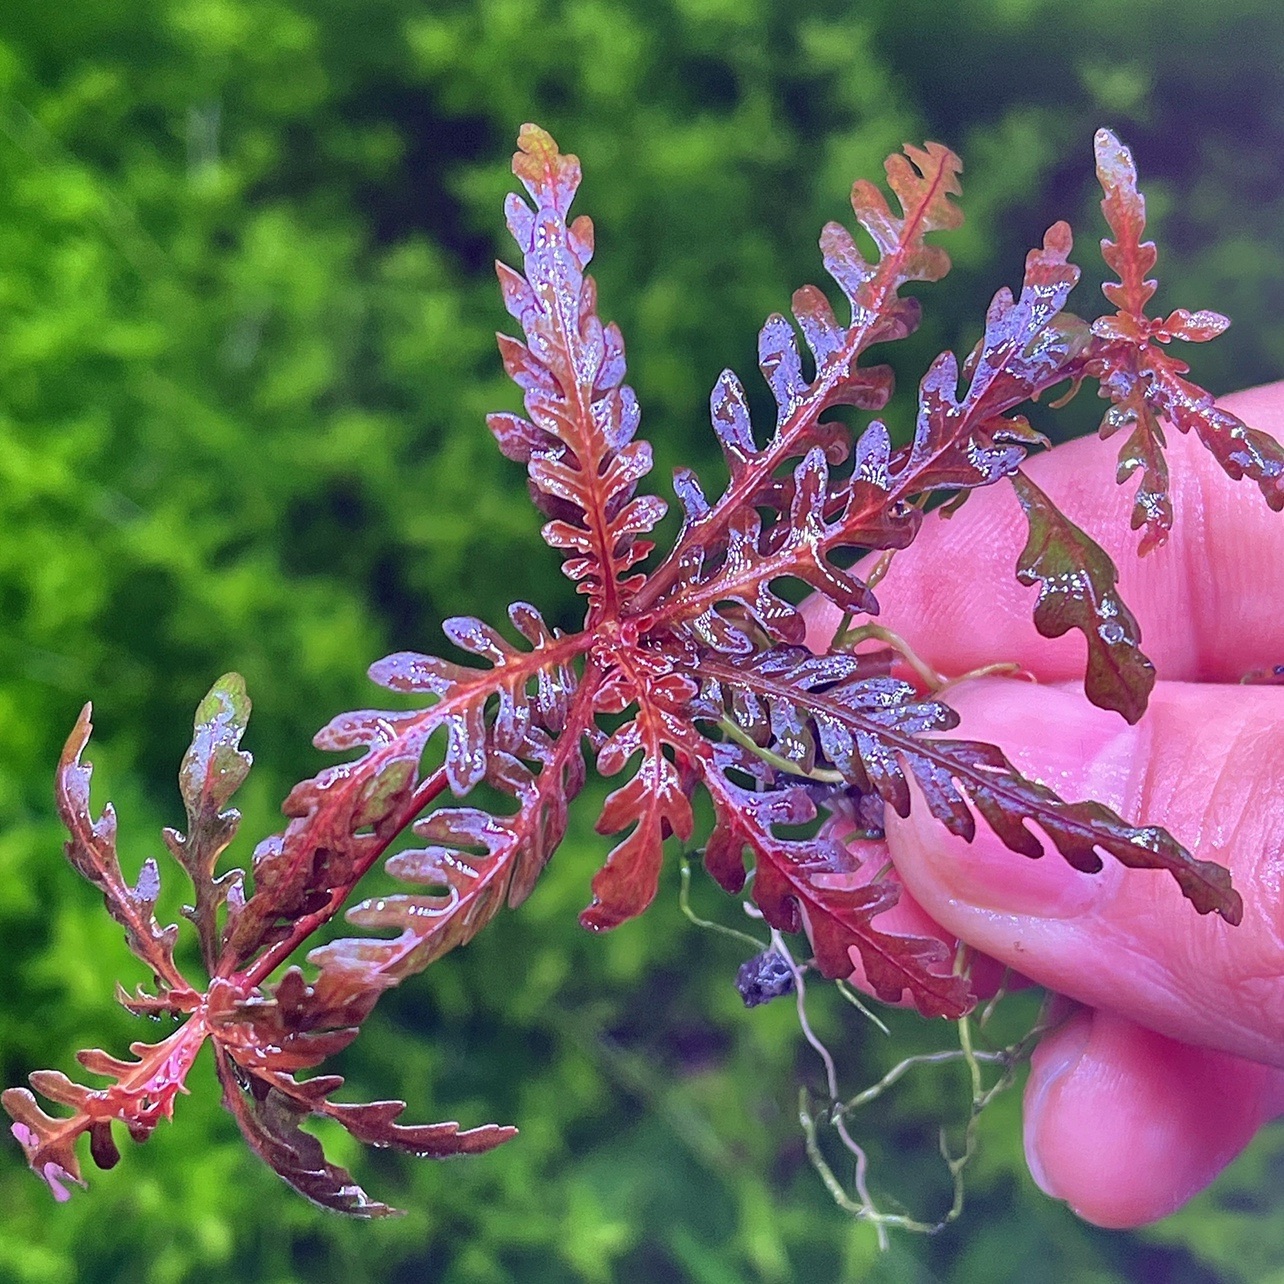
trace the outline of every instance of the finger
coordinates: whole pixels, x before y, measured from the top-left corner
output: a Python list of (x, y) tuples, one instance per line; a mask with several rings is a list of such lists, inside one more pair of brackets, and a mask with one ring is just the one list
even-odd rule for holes
[(1110, 1013), (1084, 1011), (1043, 1041), (1035, 1053), (1025, 1095), (1024, 1137), (1027, 1160), (1034, 1180), (1048, 1195), (1066, 1202), (1077, 1214), (1098, 1225), (1114, 1228), (1134, 1227), (1171, 1214), (1215, 1178), (1284, 1104), (1284, 1072), (1212, 1050), (1179, 1043)]
[[(1195, 439), (1173, 431), (1168, 440), (1175, 522), (1169, 543), (1142, 559), (1137, 556), (1138, 535), (1129, 528), (1134, 486), (1114, 484), (1114, 445), (1091, 438), (1074, 441), (1028, 461), (1027, 472), (1069, 516), (1105, 548), (1119, 568), (1121, 594), (1141, 623), (1144, 648), (1163, 678), (1192, 681), (1238, 681), (1247, 671), (1284, 661), (1284, 525), (1284, 514), (1272, 512), (1251, 483), (1231, 481)], [(954, 518), (930, 514), (913, 546), (896, 554), (878, 592), (881, 622), (900, 633), (923, 659), (944, 673), (957, 675), (996, 661), (1015, 661), (1045, 681), (1082, 678), (1087, 645), (1076, 631), (1054, 640), (1039, 637), (1031, 619), (1038, 589), (1018, 584), (1013, 571), (1027, 535), (1026, 521), (1011, 487), (1001, 484), (974, 493)], [(1282, 383), (1225, 398), (1224, 404), (1254, 425), (1284, 436), (1284, 387)], [(811, 642), (826, 650), (838, 613), (820, 607)]]
[(947, 834), (917, 798), (908, 820), (888, 815), (887, 839), (898, 873), (918, 905), (945, 929), (1052, 990), (1123, 1015), (1173, 1037), (1284, 1066), (1284, 737), (1284, 688), (1158, 683), (1148, 713), (1135, 728), (1090, 705), (1077, 690), (991, 680), (962, 684), (950, 697), (963, 716), (961, 734), (1001, 745), (1019, 770), (1048, 784), (1067, 800), (1098, 798), (1134, 822), (1160, 821), (1199, 856), (1229, 866), (1245, 904), (1243, 924), (1233, 928), (1214, 915), (1200, 916), (1183, 900), (1173, 879), (1161, 871), (1125, 869), (1109, 858), (1096, 876), (1076, 872), (1045, 842), (1045, 856), (1034, 861), (1008, 850), (982, 821), (972, 844)]

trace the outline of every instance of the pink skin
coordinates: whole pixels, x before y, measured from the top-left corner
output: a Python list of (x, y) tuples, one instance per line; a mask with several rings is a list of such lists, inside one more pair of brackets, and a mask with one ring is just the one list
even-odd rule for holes
[[(1053, 641), (1039, 637), (1030, 621), (1035, 590), (1020, 587), (1012, 573), (1026, 528), (1013, 492), (1002, 486), (974, 494), (953, 519), (929, 518), (913, 548), (897, 554), (879, 590), (882, 619), (939, 671), (956, 675), (998, 661), (1016, 661), (1036, 676), (1038, 684), (994, 678), (962, 683), (948, 697), (963, 716), (960, 734), (1000, 744), (1019, 767), (1071, 799), (1098, 798), (1137, 822), (1164, 824), (1198, 856), (1228, 864), (1247, 907), (1241, 927), (1193, 913), (1167, 874), (1108, 866), (1096, 877), (1072, 871), (1055, 853), (1031, 862), (1005, 849), (982, 822), (972, 845), (951, 837), (920, 808), (887, 829), (891, 857), (913, 900), (906, 922), (920, 914), (1004, 964), (1085, 1006), (1039, 1046), (1025, 1097), (1025, 1147), (1031, 1172), (1041, 1188), (1099, 1226), (1130, 1227), (1166, 1216), (1208, 1184), (1266, 1122), (1284, 1112), (1284, 686), (1240, 686), (1243, 673), (1284, 662), (1284, 514), (1271, 513), (1252, 483), (1230, 481), (1198, 444), (1174, 432), (1170, 436), (1175, 522), (1169, 545), (1140, 560), (1128, 525), (1133, 487), (1113, 485), (1113, 443), (1079, 440), (1029, 462), (1029, 474), (1117, 561), (1122, 594), (1137, 616), (1160, 678), (1147, 713), (1135, 728), (1087, 703), (1080, 688), (1085, 643), (1077, 632)], [(1284, 438), (1283, 383), (1238, 394), (1224, 404), (1251, 424)], [(816, 609), (810, 640), (824, 645), (837, 619)]]

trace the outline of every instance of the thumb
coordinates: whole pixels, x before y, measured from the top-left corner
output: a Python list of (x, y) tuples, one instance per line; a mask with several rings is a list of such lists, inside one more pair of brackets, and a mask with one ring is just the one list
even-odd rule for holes
[(1210, 1183), (1284, 1104), (1284, 1072), (1210, 1049), (1185, 1045), (1106, 1012), (1080, 1011), (1062, 1028), (1044, 1039), (1035, 1053), (1025, 1096), (1024, 1140), (1031, 1173), (1044, 1192), (1067, 1202), (1077, 1214), (1099, 1225), (1116, 1228), (1136, 1226), (1165, 1217)]
[(917, 903), (949, 932), (1049, 988), (1177, 1039), (1284, 1066), (1284, 736), (1284, 688), (1159, 683), (1146, 716), (1134, 728), (1088, 703), (1079, 690), (998, 680), (964, 683), (950, 695), (963, 720), (958, 735), (1000, 745), (1021, 772), (1048, 785), (1068, 801), (1097, 798), (1134, 823), (1163, 825), (1199, 857), (1228, 865), (1245, 903), (1244, 921), (1238, 928), (1194, 911), (1164, 871), (1126, 870), (1107, 855), (1102, 872), (1088, 876), (1069, 867), (1045, 839), (1045, 856), (1035, 861), (1008, 850), (980, 819), (972, 844), (946, 833), (918, 798), (908, 820), (889, 816), (888, 841), (897, 871)]

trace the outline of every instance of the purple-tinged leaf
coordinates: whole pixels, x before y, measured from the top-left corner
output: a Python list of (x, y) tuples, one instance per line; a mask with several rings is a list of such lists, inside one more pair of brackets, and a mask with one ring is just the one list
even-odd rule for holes
[[(843, 514), (829, 522), (825, 509), (833, 500), (824, 452), (816, 446), (792, 471), (788, 512), (766, 533), (755, 508), (745, 508), (727, 532), (727, 543), (718, 560), (693, 579), (681, 603), (670, 615), (670, 622), (687, 624), (701, 642), (726, 653), (745, 653), (746, 645), (740, 628), (733, 623), (727, 604), (739, 604), (769, 639), (797, 645), (803, 641), (806, 626), (800, 611), (773, 590), (776, 581), (788, 577), (804, 582), (843, 611), (877, 614), (878, 604), (872, 592), (853, 574), (838, 567), (832, 559), (834, 552), (851, 547)], [(866, 546), (895, 547), (908, 543), (921, 517), (917, 512), (892, 507), (878, 529), (872, 523), (861, 533)]]
[(527, 342), (500, 337), (506, 369), (523, 389), (528, 421), (512, 415), (493, 416), (489, 423), (506, 455), (526, 462), (534, 500), (551, 521), (544, 534), (552, 546), (566, 554), (563, 569), (589, 598), (594, 612), (612, 610), (643, 583), (643, 576), (627, 574), (651, 549), (636, 537), (652, 529), (665, 508), (658, 498), (630, 506), (639, 481), (651, 470), (650, 449), (635, 439), (640, 417), (635, 395), (624, 383), (624, 346), (618, 327), (604, 326), (597, 315), (596, 286), (584, 272), (592, 255), (593, 235), (589, 219), (565, 220), (581, 175), (576, 157), (561, 154), (551, 137), (535, 126), (523, 126), (512, 168), (536, 203), (533, 210), (516, 196), (509, 197), (509, 226), (523, 254), (524, 275), (499, 265), (500, 282), (509, 312), (522, 325)]
[[(1013, 408), (1063, 379), (1089, 337), (1085, 326), (1061, 311), (1079, 273), (1068, 261), (1072, 238), (1061, 222), (1048, 230), (1043, 247), (1028, 254), (1021, 297), (1000, 290), (989, 308), (984, 338), (971, 362), (969, 391), (959, 399), (957, 359), (942, 353), (922, 381), (917, 429), (912, 447), (892, 457), (886, 427), (874, 422), (859, 439), (850, 479), (832, 484), (821, 445), (813, 445), (789, 478), (770, 477), (771, 492), (750, 493), (747, 480), (776, 447), (753, 453), (742, 393), (732, 377), (723, 375), (711, 403), (733, 479), (726, 496), (712, 510), (689, 484), (682, 487), (688, 518), (679, 546), (688, 542), (688, 578), (666, 613), (668, 624), (689, 623), (701, 641), (725, 653), (746, 653), (739, 631), (728, 627), (720, 603), (741, 603), (774, 642), (800, 643), (799, 619), (774, 592), (773, 582), (786, 576), (801, 580), (846, 612), (877, 613), (877, 599), (857, 578), (838, 569), (835, 558), (864, 549), (905, 547), (916, 534), (921, 516), (907, 501), (930, 491), (985, 486), (1013, 473), (1033, 447), (1047, 444)], [(787, 417), (798, 395), (797, 352), (783, 318), (775, 317), (763, 330), (764, 371), (773, 383), (782, 417)], [(730, 498), (743, 489), (742, 504), (714, 540), (710, 532)], [(779, 510), (779, 520), (764, 531), (757, 509), (769, 504)], [(815, 331), (824, 314), (813, 305), (808, 324)]]
[[(885, 405), (893, 384), (887, 367), (859, 368), (858, 359), (870, 345), (904, 337), (918, 325), (918, 303), (898, 298), (897, 289), (910, 280), (938, 280), (949, 269), (948, 255), (923, 239), (932, 232), (958, 227), (962, 216), (952, 198), (959, 194), (960, 161), (950, 150), (931, 142), (924, 149), (910, 146), (887, 162), (888, 181), (899, 200), (902, 213), (893, 215), (885, 197), (872, 184), (857, 182), (851, 200), (857, 218), (872, 235), (879, 250), (877, 263), (866, 262), (849, 233), (832, 223), (820, 239), (826, 267), (852, 305), (852, 324), (840, 329), (820, 291), (805, 289), (794, 294), (794, 311), (816, 361), (815, 379), (806, 382), (794, 333), (783, 315), (769, 317), (759, 336), (759, 364), (777, 402), (776, 432), (761, 450), (755, 449), (742, 390), (732, 374), (724, 372), (710, 402), (716, 429), (732, 474), (730, 486), (715, 505), (683, 504), (688, 517), (675, 548), (624, 608), (628, 614), (651, 618), (661, 602), (690, 617), (688, 595), (693, 568), (715, 574), (735, 529), (747, 530), (749, 508), (770, 508), (785, 516), (793, 499), (793, 487), (780, 481), (780, 467), (820, 447), (831, 465), (845, 461), (851, 444), (842, 426), (820, 421), (828, 408), (846, 404), (875, 409)], [(875, 511), (864, 514), (871, 529), (884, 526)], [(684, 495), (694, 501), (695, 491), (688, 484)], [(832, 508), (842, 507), (841, 497), (833, 496)]]
[(337, 1121), (360, 1142), (382, 1148), (393, 1148), (420, 1158), (448, 1158), (463, 1155), (484, 1153), (518, 1135), (515, 1127), (489, 1124), (463, 1130), (454, 1122), (413, 1125), (398, 1124), (394, 1121), (405, 1111), (405, 1103), (397, 1100), (355, 1104), (326, 1102), (325, 1115)]
[(1276, 511), (1284, 510), (1284, 448), (1269, 434), (1249, 426), (1233, 414), (1216, 405), (1211, 394), (1182, 378), (1186, 366), (1161, 352), (1152, 352), (1152, 377), (1147, 396), (1157, 412), (1183, 432), (1193, 432), (1230, 478), (1236, 480), (1247, 479), (1255, 482), (1270, 508)]
[(735, 984), (746, 1008), (753, 1008), (794, 992), (795, 988), (794, 968), (784, 955), (774, 948), (769, 948), (749, 959), (738, 969)]
[(817, 369), (824, 369), (842, 350), (846, 336), (845, 327), (840, 325), (824, 293), (814, 286), (806, 285), (793, 294), (791, 310), (814, 358)]
[[(781, 648), (734, 666), (720, 657), (706, 656), (699, 665), (706, 699), (736, 687), (750, 690), (769, 707), (782, 702), (794, 709), (794, 718), (808, 718), (816, 728), (826, 759), (861, 793), (876, 792), (902, 816), (910, 813), (909, 779), (919, 786), (931, 814), (952, 832), (970, 842), (976, 830), (969, 802), (1010, 849), (1032, 858), (1043, 855), (1043, 845), (1026, 823), (1035, 823), (1072, 867), (1091, 874), (1102, 868), (1101, 851), (1130, 867), (1167, 870), (1199, 913), (1215, 912), (1233, 925), (1242, 919), (1242, 902), (1223, 866), (1194, 858), (1164, 829), (1131, 825), (1101, 803), (1067, 803), (1045, 786), (1022, 777), (997, 747), (972, 742), (922, 738), (922, 733), (950, 729), (958, 716), (938, 701), (920, 701), (910, 686), (888, 679), (838, 681), (807, 652)], [(723, 708), (734, 710), (722, 697)]]
[(947, 352), (938, 357), (920, 384), (920, 407), (914, 440), (907, 459), (896, 471), (896, 493), (903, 497), (943, 488), (969, 488), (990, 484), (1014, 472), (1032, 446), (1046, 443), (1022, 417), (1009, 417), (1011, 410), (1066, 377), (1065, 371), (1089, 338), (1085, 327), (1066, 317), (1062, 311), (1080, 272), (1067, 261), (1073, 243), (1067, 224), (1057, 223), (1047, 230), (1042, 248), (1029, 251), (1021, 294), (1015, 301), (1009, 289), (999, 290), (988, 309), (983, 339), (970, 364), (970, 386), (961, 401), (957, 396), (959, 373), (956, 358)]
[[(414, 832), (432, 845), (390, 856), (385, 867), (391, 876), (425, 889), (363, 901), (348, 912), (349, 922), (366, 930), (395, 929), (394, 939), (354, 937), (333, 941), (312, 951), (307, 960), (320, 971), (305, 1002), (296, 995), (292, 1001), (292, 1023), (295, 1030), (362, 1020), (382, 992), (468, 940), (506, 904), (520, 904), (565, 834), (568, 803), (582, 789), (586, 771), (580, 742), (588, 732), (596, 681), (557, 693), (529, 696), (529, 668), (521, 682), (522, 698), (556, 714), (557, 736), (519, 719), (511, 730), (513, 743), (504, 749), (503, 706), (484, 735), (485, 783), (517, 800), (518, 810), (510, 817), (493, 816), (471, 807), (445, 807), (432, 812), (414, 825)], [(336, 841), (329, 861), (342, 875), (327, 903), (336, 909), (365, 866), (387, 846), (385, 834), (401, 830), (413, 815), (398, 787), (369, 816), (356, 818), (375, 832), (367, 836), (355, 832), (352, 817), (345, 822), (348, 868), (341, 865), (342, 845)], [(562, 645), (531, 608), (519, 605), (510, 612), (523, 633), (535, 645)], [(531, 653), (514, 652), (513, 662), (529, 662)]]
[(802, 373), (801, 360), (793, 331), (786, 319), (780, 314), (770, 315), (759, 333), (758, 357), (761, 373), (771, 389), (778, 408), (778, 424), (783, 424), (800, 403), (807, 388)]
[(724, 370), (716, 383), (710, 398), (711, 422), (733, 480), (758, 452), (751, 425), (748, 401), (742, 384), (732, 371)]

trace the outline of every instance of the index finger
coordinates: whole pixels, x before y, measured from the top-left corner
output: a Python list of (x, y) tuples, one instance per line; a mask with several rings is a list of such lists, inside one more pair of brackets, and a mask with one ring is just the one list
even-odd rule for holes
[[(1170, 541), (1144, 558), (1137, 557), (1138, 536), (1129, 526), (1134, 486), (1114, 483), (1114, 447), (1093, 437), (1074, 441), (1028, 461), (1026, 471), (1064, 513), (1102, 545), (1118, 566), (1120, 594), (1142, 624), (1142, 647), (1164, 679), (1212, 682), (1238, 681), (1247, 671), (1284, 662), (1284, 515), (1270, 510), (1252, 483), (1232, 481), (1195, 439), (1171, 430), (1168, 435), (1174, 522)], [(882, 611), (878, 621), (898, 632), (925, 661), (946, 674), (959, 674), (999, 661), (1014, 661), (1045, 682), (1082, 678), (1087, 645), (1077, 632), (1054, 639), (1040, 637), (1031, 620), (1038, 589), (1020, 585), (1014, 567), (1028, 535), (1025, 517), (1011, 487), (1000, 485), (976, 492), (953, 518), (929, 515), (914, 545), (896, 554), (877, 592)], [(1222, 403), (1252, 426), (1278, 437), (1284, 432), (1284, 384), (1280, 382), (1226, 397)], [(818, 612), (814, 637), (818, 641), (828, 622)]]

